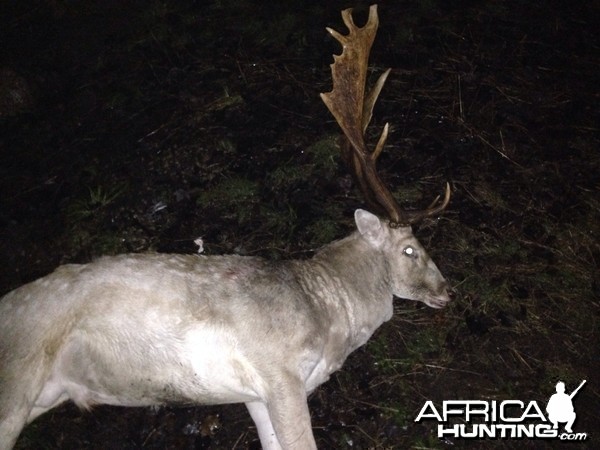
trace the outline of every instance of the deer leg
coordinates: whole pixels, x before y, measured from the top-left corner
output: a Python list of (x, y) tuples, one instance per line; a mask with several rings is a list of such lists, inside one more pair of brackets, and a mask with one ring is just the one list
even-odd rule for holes
[(49, 375), (51, 368), (48, 359), (42, 356), (19, 360), (18, 362), (8, 360), (0, 362), (0, 450), (12, 449), (20, 433), (26, 425), (40, 415), (64, 400), (54, 403), (51, 407), (35, 406), (36, 400), (39, 396)]
[(271, 390), (266, 403), (269, 418), (277, 438), (282, 449), (287, 450), (297, 449), (302, 450), (316, 449), (316, 445), (312, 431), (311, 421), (307, 401), (305, 386), (297, 377), (293, 376), (282, 377)]
[(18, 377), (7, 374), (0, 374), (2, 379), (2, 392), (0, 392), (0, 450), (7, 450), (12, 448), (15, 444), (20, 433), (28, 422), (33, 402), (32, 396), (36, 396), (37, 392), (32, 392), (37, 385), (33, 383), (30, 385), (20, 383)]
[(256, 402), (250, 402), (245, 404), (257, 428), (259, 437), (263, 450), (281, 450), (282, 448), (278, 440), (269, 415), (268, 409), (264, 403), (258, 401)]
[[(0, 450), (9, 450), (14, 446), (20, 433), (26, 424), (29, 411), (27, 407), (20, 407), (17, 409), (13, 409), (9, 412), (4, 412), (0, 413)], [(1, 404), (0, 408), (4, 408)]]

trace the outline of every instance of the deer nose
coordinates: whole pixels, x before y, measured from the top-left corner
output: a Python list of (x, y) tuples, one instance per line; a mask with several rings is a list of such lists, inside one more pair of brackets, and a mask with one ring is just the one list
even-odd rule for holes
[(444, 304), (450, 302), (454, 297), (454, 292), (447, 281), (444, 279), (438, 284), (437, 294), (437, 298), (440, 304)]
[(442, 296), (440, 297), (445, 297), (445, 302), (449, 302), (453, 301), (456, 297), (456, 291), (445, 281), (444, 280), (442, 292)]

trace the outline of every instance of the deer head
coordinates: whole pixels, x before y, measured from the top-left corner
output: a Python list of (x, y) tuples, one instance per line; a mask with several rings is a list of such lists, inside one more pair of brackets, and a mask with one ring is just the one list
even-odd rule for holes
[(384, 147), (389, 127), (387, 122), (373, 151), (369, 150), (365, 141), (365, 132), (371, 119), (374, 105), (391, 69), (386, 70), (379, 78), (372, 89), (365, 95), (365, 88), (369, 54), (378, 26), (377, 5), (371, 5), (367, 23), (362, 27), (356, 27), (352, 17), (352, 9), (342, 10), (342, 18), (349, 31), (346, 36), (328, 27), (328, 32), (341, 43), (343, 50), (341, 55), (335, 55), (332, 66), (333, 90), (328, 93), (322, 93), (321, 97), (343, 131), (345, 138), (341, 145), (342, 155), (358, 182), (370, 208), (387, 215), (389, 227), (373, 215), (359, 210), (356, 215), (358, 228), (362, 235), (375, 246), (381, 245), (390, 267), (391, 280), (394, 296), (420, 301), (434, 308), (442, 308), (450, 299), (447, 292), (447, 282), (412, 233), (410, 225), (424, 218), (441, 212), (448, 204), (450, 197), (450, 188), (447, 182), (444, 198), (440, 203), (437, 197), (427, 209), (419, 211), (402, 209), (377, 173), (376, 162)]
[(367, 25), (357, 28), (352, 17), (352, 9), (342, 10), (342, 18), (349, 31), (348, 35), (343, 35), (330, 28), (326, 29), (343, 47), (342, 55), (334, 55), (334, 62), (331, 66), (333, 82), (333, 90), (328, 93), (320, 93), (321, 97), (341, 128), (346, 138), (341, 146), (343, 158), (353, 171), (369, 206), (377, 211), (383, 210), (390, 220), (389, 224), (393, 227), (406, 227), (428, 216), (439, 214), (447, 205), (450, 198), (450, 187), (447, 182), (444, 200), (439, 203), (439, 196), (426, 210), (416, 211), (408, 211), (401, 208), (379, 176), (376, 169), (377, 160), (385, 144), (389, 127), (387, 122), (373, 151), (368, 150), (364, 135), (370, 121), (375, 103), (391, 69), (386, 70), (379, 78), (369, 93), (365, 96), (366, 79), (369, 54), (378, 26), (377, 5), (371, 5)]

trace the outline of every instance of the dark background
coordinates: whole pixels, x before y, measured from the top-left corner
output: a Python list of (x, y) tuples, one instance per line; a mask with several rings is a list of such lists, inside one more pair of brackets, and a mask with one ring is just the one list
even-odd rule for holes
[[(425, 207), (450, 180), (454, 193), (446, 213), (421, 223), (415, 232), (456, 291), (453, 304), (441, 311), (398, 299), (395, 316), (309, 399), (319, 448), (554, 448), (553, 443), (527, 440), (438, 441), (433, 422), (413, 423), (426, 399), (535, 400), (544, 407), (558, 380), (564, 380), (570, 393), (584, 378), (589, 381), (573, 401), (578, 417), (574, 430), (590, 434), (586, 442), (569, 448), (596, 448), (600, 413), (599, 382), (599, 170), (598, 135), (599, 11), (596, 1), (456, 1), (380, 1), (380, 29), (371, 55), (372, 79), (389, 66), (393, 70), (378, 103), (369, 136), (373, 141), (387, 120), (392, 128), (379, 166), (383, 177), (408, 207)], [(221, 0), (217, 1), (43, 1), (2, 2), (0, 21), (0, 294), (50, 272), (61, 263), (89, 261), (98, 255), (146, 251), (195, 253), (194, 239), (203, 236), (206, 254), (235, 253), (275, 258), (308, 258), (314, 249), (353, 230), (352, 212), (364, 204), (338, 157), (335, 142), (338, 131), (317, 93), (331, 90), (329, 66), (338, 47), (324, 27), (345, 31), (338, 11), (353, 5), (358, 24), (366, 21), (367, 2)], [(102, 406), (87, 414), (68, 404), (45, 415), (26, 428), (16, 448), (259, 448), (256, 432), (243, 406), (129, 409)]]

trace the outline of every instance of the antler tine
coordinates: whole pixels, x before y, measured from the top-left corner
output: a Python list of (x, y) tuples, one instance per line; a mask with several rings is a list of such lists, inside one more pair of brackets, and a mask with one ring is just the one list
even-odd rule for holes
[(382, 74), (381, 74), (377, 81), (367, 96), (364, 103), (363, 110), (363, 136), (371, 120), (374, 106), (383, 87), (391, 70), (392, 69), (388, 69)]
[(444, 198), (438, 205), (440, 198), (439, 194), (426, 210), (418, 211), (403, 211), (407, 218), (408, 223), (415, 223), (427, 217), (433, 216), (439, 213), (445, 209), (449, 203), (451, 196), (451, 191), (450, 184), (446, 182)]
[(341, 55), (333, 55), (334, 62), (331, 66), (333, 83), (332, 92), (321, 93), (321, 97), (341, 128), (347, 140), (342, 146), (342, 153), (347, 162), (352, 168), (368, 203), (377, 209), (382, 208), (389, 215), (391, 226), (404, 226), (431, 215), (436, 214), (447, 206), (450, 196), (450, 189), (447, 183), (444, 201), (436, 207), (437, 200), (425, 211), (405, 211), (400, 207), (387, 187), (380, 178), (376, 170), (376, 161), (384, 146), (388, 133), (388, 123), (385, 126), (373, 153), (368, 150), (364, 139), (364, 135), (372, 116), (374, 105), (391, 70), (386, 70), (379, 78), (365, 98), (365, 89), (369, 54), (378, 26), (377, 5), (371, 5), (367, 23), (362, 27), (357, 27), (353, 21), (351, 8), (342, 11), (342, 20), (350, 32), (345, 36), (330, 28), (326, 30), (343, 46)]

